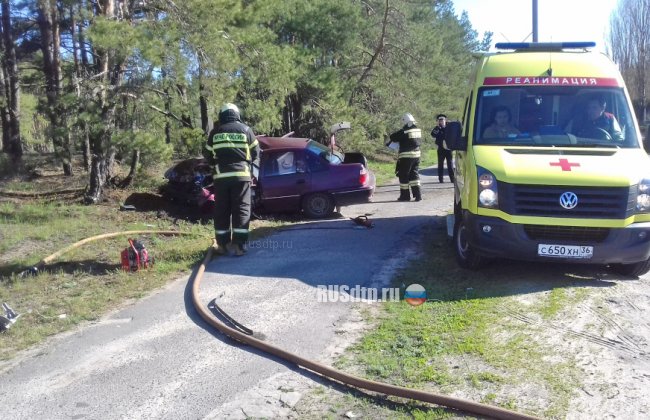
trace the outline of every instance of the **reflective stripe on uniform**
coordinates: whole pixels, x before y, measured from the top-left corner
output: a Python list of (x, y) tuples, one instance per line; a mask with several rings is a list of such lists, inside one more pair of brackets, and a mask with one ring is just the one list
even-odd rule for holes
[(218, 173), (220, 172), (216, 172), (213, 178), (220, 179), (218, 178), (235, 177), (250, 177), (250, 171), (246, 170), (244, 171), (224, 172)]
[(409, 136), (407, 137), (411, 139), (414, 138), (421, 138), (421, 130), (418, 128), (414, 128), (414, 129), (406, 130), (403, 132)]
[(419, 180), (414, 180), (409, 182), (409, 186), (419, 186), (421, 185)]
[(218, 235), (222, 235), (230, 233), (230, 230), (217, 230), (214, 232)]
[(398, 158), (418, 158), (421, 156), (421, 152), (418, 150), (414, 151), (402, 152), (398, 154)]
[(251, 154), (250, 150), (258, 145), (258, 141), (255, 137), (255, 139), (249, 146), (247, 143), (246, 158), (249, 162), (251, 159)]
[(409, 185), (408, 183), (406, 184), (400, 184), (400, 189), (408, 190), (409, 189)]
[(211, 150), (213, 151), (218, 149), (229, 148), (237, 149), (248, 150), (248, 146), (247, 144), (239, 145), (232, 143), (220, 143), (212, 146)]
[(243, 233), (247, 234), (249, 233), (249, 229), (237, 228), (233, 228), (233, 232), (236, 233)]

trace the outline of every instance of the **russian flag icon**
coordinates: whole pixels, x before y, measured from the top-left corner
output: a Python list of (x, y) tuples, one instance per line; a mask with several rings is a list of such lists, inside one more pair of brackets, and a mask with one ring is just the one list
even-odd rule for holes
[(422, 304), (426, 301), (427, 297), (426, 295), (426, 291), (422, 285), (416, 284), (410, 284), (405, 290), (404, 298), (410, 305), (414, 306), (418, 306)]

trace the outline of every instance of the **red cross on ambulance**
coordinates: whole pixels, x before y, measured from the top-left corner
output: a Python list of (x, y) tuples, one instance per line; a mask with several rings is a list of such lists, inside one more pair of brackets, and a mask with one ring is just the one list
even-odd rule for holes
[(550, 162), (550, 166), (557, 166), (561, 167), (562, 171), (571, 171), (572, 166), (573, 167), (579, 167), (581, 163), (573, 162), (569, 162), (569, 160), (564, 158), (559, 159), (559, 162)]

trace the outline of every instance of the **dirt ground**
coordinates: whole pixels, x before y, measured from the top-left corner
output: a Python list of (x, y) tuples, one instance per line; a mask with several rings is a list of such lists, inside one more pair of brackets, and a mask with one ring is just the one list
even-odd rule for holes
[(514, 318), (539, 329), (538, 340), (553, 344), (561, 353), (571, 355), (576, 361), (581, 373), (582, 387), (571, 400), (567, 419), (604, 419), (608, 418), (629, 419), (645, 419), (650, 418), (650, 334), (650, 282), (647, 275), (638, 279), (601, 279), (602, 287), (591, 289), (587, 299), (574, 307), (570, 315), (559, 321), (546, 322), (519, 314), (513, 314)]

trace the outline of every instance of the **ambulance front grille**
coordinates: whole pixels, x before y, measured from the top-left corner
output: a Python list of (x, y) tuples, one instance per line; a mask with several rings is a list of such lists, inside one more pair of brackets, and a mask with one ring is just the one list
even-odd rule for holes
[[(580, 218), (625, 219), (634, 213), (636, 198), (635, 194), (636, 186), (628, 187), (583, 187), (561, 186), (527, 185), (518, 185), (499, 183), (499, 201), (501, 210), (513, 215), (551, 217)], [(566, 192), (573, 192), (578, 198), (578, 204), (572, 209), (565, 209), (560, 204), (560, 196)]]
[(599, 243), (604, 241), (607, 237), (610, 230), (607, 228), (594, 228), (588, 227), (566, 226), (529, 225), (525, 225), (524, 230), (530, 239), (534, 240), (557, 241), (570, 241), (573, 243)]

